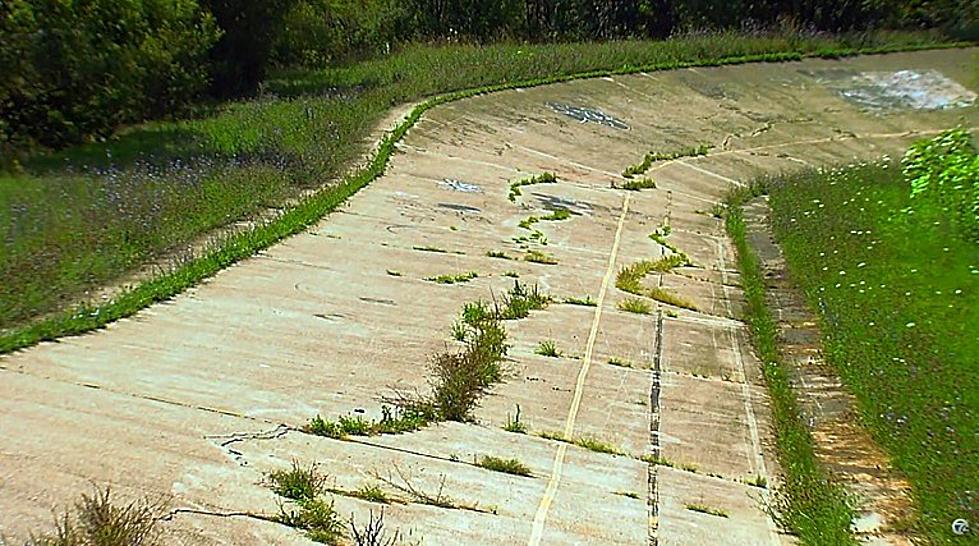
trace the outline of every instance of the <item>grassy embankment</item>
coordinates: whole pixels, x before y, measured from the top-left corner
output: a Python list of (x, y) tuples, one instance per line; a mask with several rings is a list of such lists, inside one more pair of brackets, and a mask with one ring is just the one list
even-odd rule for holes
[[(390, 56), (343, 68), (285, 74), (266, 83), (262, 98), (217, 106), (205, 117), (185, 121), (149, 123), (122, 131), (115, 139), (30, 159), (27, 176), (0, 176), (0, 253), (0, 354), (44, 340), (91, 330), (173, 295), (252, 253), (310, 225), (381, 174), (396, 143), (426, 110), (438, 104), (511, 87), (538, 85), (583, 77), (700, 65), (793, 60), (808, 56), (836, 57), (865, 52), (948, 46), (934, 35), (882, 33), (849, 37), (742, 36), (729, 34), (687, 37), (663, 42), (625, 42), (545, 45), (447, 46), (412, 46)], [(275, 219), (222, 238), (191, 260), (183, 260), (109, 302), (74, 304), (88, 299), (87, 291), (111, 282), (212, 229), (281, 205), (304, 188), (323, 188), (285, 210)], [(364, 149), (367, 134), (393, 105), (434, 95), (382, 141), (368, 165), (327, 187)]]
[(976, 359), (979, 354), (979, 244), (955, 235), (946, 222), (923, 221), (901, 212), (912, 205), (908, 186), (897, 166), (871, 165), (848, 170), (798, 176), (772, 189), (771, 200), (775, 233), (784, 249), (791, 273), (821, 316), (826, 357), (858, 400), (862, 421), (891, 456), (896, 467), (911, 480), (920, 518), (911, 526), (935, 544), (965, 544), (969, 538), (956, 539), (951, 532), (951, 523), (956, 517), (979, 523), (979, 371)]
[[(953, 222), (947, 200), (941, 212), (927, 211), (928, 195), (911, 198), (911, 187), (899, 165), (878, 163), (819, 172), (805, 172), (768, 185), (774, 233), (784, 251), (792, 276), (821, 320), (825, 357), (857, 399), (861, 420), (911, 483), (917, 511), (914, 520), (902, 523), (928, 544), (968, 544), (976, 535), (956, 537), (950, 529), (953, 519), (979, 520), (979, 379), (975, 359), (979, 352), (979, 251), (974, 234), (979, 226), (963, 227), (970, 218)], [(743, 225), (736, 206), (728, 220), (741, 254), (751, 326), (765, 362), (778, 362), (772, 317), (764, 305), (763, 287), (755, 259), (743, 240)], [(792, 419), (791, 392), (782, 367), (768, 364), (766, 374), (773, 397), (781, 455), (791, 457), (790, 476), (797, 461), (811, 459), (811, 442), (798, 419)], [(960, 185), (944, 197), (975, 194), (971, 203), (979, 203), (979, 158), (973, 156), (951, 171), (939, 155), (932, 159), (935, 173), (944, 170)], [(799, 466), (814, 479), (821, 476), (808, 462)], [(790, 499), (797, 488), (790, 478), (787, 489)]]

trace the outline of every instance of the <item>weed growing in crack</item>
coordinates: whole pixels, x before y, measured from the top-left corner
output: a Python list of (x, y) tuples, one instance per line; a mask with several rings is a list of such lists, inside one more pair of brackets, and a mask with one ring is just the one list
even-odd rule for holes
[(364, 484), (361, 488), (354, 492), (351, 496), (370, 502), (381, 504), (390, 504), (391, 500), (383, 489), (376, 485), (372, 485)]
[(630, 265), (620, 270), (616, 278), (616, 287), (623, 291), (637, 295), (643, 295), (647, 289), (641, 285), (642, 279), (649, 274), (655, 272), (665, 273), (690, 263), (685, 254), (673, 254), (656, 260), (643, 260)]
[(571, 305), (593, 307), (597, 306), (597, 302), (592, 299), (590, 295), (586, 295), (584, 298), (572, 297), (565, 298), (562, 302), (563, 303)]
[(558, 265), (558, 260), (552, 256), (543, 252), (535, 250), (528, 250), (523, 259), (528, 262), (549, 265)]
[(550, 214), (541, 218), (541, 220), (548, 221), (562, 221), (566, 220), (570, 218), (572, 214), (570, 210), (565, 208), (558, 208), (553, 210)]
[(720, 509), (714, 508), (701, 503), (685, 504), (686, 509), (692, 511), (706, 514), (718, 517), (725, 518), (729, 517), (728, 513)]
[(529, 468), (517, 459), (504, 459), (491, 456), (482, 456), (475, 464), (480, 467), (488, 470), (515, 475), (527, 477), (533, 477)]
[(504, 320), (514, 320), (528, 317), (531, 311), (542, 310), (552, 302), (551, 296), (542, 292), (536, 284), (529, 288), (518, 281), (514, 281), (513, 287), (502, 296), (501, 304), (497, 304), (496, 316)]
[(471, 412), (494, 384), (503, 380), (502, 362), (509, 348), (506, 342), (506, 332), (497, 313), (491, 311), (483, 302), (474, 302), (464, 307), (462, 322), (468, 329), (464, 335), (465, 347), (462, 351), (454, 352), (446, 351), (433, 355), (429, 367), (431, 392), (427, 396), (417, 393), (395, 392), (388, 400), (406, 413), (423, 417), (427, 421), (467, 421), (471, 419)]
[(642, 285), (642, 279), (647, 275), (653, 272), (668, 272), (675, 268), (689, 263), (685, 254), (673, 254), (656, 260), (645, 260), (635, 263), (620, 270), (616, 279), (616, 288), (635, 295), (648, 297), (666, 304), (688, 309), (696, 310), (696, 305), (660, 287), (648, 288)]
[(594, 452), (615, 455), (622, 455), (626, 454), (622, 450), (608, 442), (592, 437), (584, 436), (580, 436), (573, 439), (572, 444), (579, 446)]
[[(110, 488), (95, 488), (91, 494), (83, 494), (77, 502), (62, 514), (55, 517), (54, 532), (30, 537), (24, 546), (156, 546), (160, 544), (160, 534), (158, 524), (168, 511), (169, 501), (164, 498), (157, 500), (144, 499), (120, 505), (114, 502)], [(0, 545), (4, 539), (0, 537)]]
[(675, 464), (671, 461), (660, 455), (652, 454), (645, 454), (640, 457), (640, 461), (650, 464), (658, 466), (663, 466), (671, 468), (675, 468)]
[(696, 305), (691, 302), (664, 289), (656, 287), (656, 288), (647, 289), (645, 295), (659, 302), (685, 309), (696, 311), (697, 309)]
[(280, 505), (280, 513), (273, 518), (278, 523), (303, 531), (310, 540), (320, 543), (339, 546), (345, 537), (345, 525), (335, 510), (333, 502), (328, 502), (320, 498), (308, 499), (310, 500), (296, 501), (295, 506)]
[(416, 431), (427, 425), (430, 419), (423, 413), (414, 412), (409, 409), (387, 405), (382, 405), (382, 418), (378, 420), (368, 420), (358, 416), (340, 416), (337, 421), (330, 421), (317, 416), (303, 427), (304, 431), (311, 434), (337, 439), (343, 439), (349, 436), (373, 436), (383, 434), (397, 434)]
[(281, 504), (279, 513), (272, 519), (279, 523), (305, 532), (307, 537), (314, 541), (332, 545), (339, 544), (344, 537), (344, 525), (334, 509), (332, 502), (327, 502), (320, 497), (326, 490), (327, 476), (320, 473), (316, 464), (305, 466), (294, 460), (290, 469), (272, 471), (265, 475), (266, 483), (274, 493), (293, 502), (292, 505)]
[(388, 276), (399, 277), (403, 276), (403, 275), (400, 271), (388, 269), (386, 272)]
[(610, 365), (618, 367), (629, 368), (635, 368), (636, 366), (632, 363), (624, 359), (616, 357), (610, 357), (607, 362)]
[(318, 467), (315, 463), (303, 467), (299, 462), (294, 460), (290, 469), (276, 470), (266, 473), (264, 477), (266, 485), (277, 495), (297, 502), (311, 500), (323, 493), (326, 489), (327, 477), (318, 471)]
[(542, 356), (556, 358), (561, 356), (560, 352), (557, 348), (555, 342), (551, 340), (544, 340), (539, 342), (538, 346), (535, 351), (535, 353)]
[(509, 413), (507, 415), (507, 421), (503, 428), (505, 430), (509, 432), (521, 434), (525, 434), (527, 429), (520, 419), (521, 409), (519, 404), (517, 404), (515, 415), (512, 419)]
[(519, 278), (520, 275), (516, 272), (512, 271), (507, 271), (502, 273), (502, 275), (507, 277), (514, 278)]
[(533, 177), (520, 180), (511, 184), (508, 198), (511, 202), (515, 202), (517, 197), (522, 195), (521, 187), (536, 184), (557, 183), (557, 176), (549, 172), (545, 172)]
[(614, 494), (622, 496), (629, 498), (638, 500), (641, 498), (639, 494), (634, 492), (626, 491), (616, 491)]
[(655, 181), (649, 178), (644, 177), (636, 180), (630, 180), (617, 186), (617, 188), (630, 191), (639, 191), (647, 189), (654, 189), (657, 187)]
[(617, 306), (621, 310), (637, 314), (650, 315), (653, 311), (652, 305), (647, 301), (637, 298), (629, 298), (619, 302)]
[(504, 252), (500, 251), (487, 251), (486, 256), (492, 258), (511, 260), (513, 259)]
[(589, 450), (594, 452), (615, 455), (626, 455), (623, 451), (610, 443), (590, 436), (579, 436), (570, 438), (559, 432), (542, 432), (538, 435), (544, 439), (572, 444)]
[(714, 146), (707, 144), (701, 144), (701, 145), (684, 149), (676, 152), (666, 153), (650, 152), (645, 155), (642, 162), (638, 164), (630, 166), (621, 174), (627, 178), (643, 174), (648, 170), (654, 162), (673, 160), (685, 157), (693, 157), (706, 155)]
[(444, 284), (448, 285), (468, 282), (479, 277), (478, 273), (473, 271), (453, 275), (449, 274), (440, 275), (426, 278), (425, 280), (439, 284)]
[(767, 488), (768, 484), (767, 478), (763, 476), (759, 475), (746, 480), (745, 481), (746, 484), (754, 487), (763, 488)]

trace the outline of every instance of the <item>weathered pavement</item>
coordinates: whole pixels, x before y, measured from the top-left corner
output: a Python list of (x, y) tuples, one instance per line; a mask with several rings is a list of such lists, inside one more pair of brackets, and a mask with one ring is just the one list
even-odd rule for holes
[[(442, 479), (449, 497), (479, 510), (444, 509), (417, 503), (388, 507), (386, 524), (425, 544), (549, 544), (774, 545), (786, 543), (760, 506), (768, 491), (744, 483), (757, 477), (776, 479), (764, 388), (738, 316), (741, 300), (734, 257), (720, 221), (706, 213), (732, 187), (760, 174), (897, 154), (915, 137), (953, 126), (979, 124), (976, 109), (871, 111), (838, 93), (840, 79), (862, 71), (933, 70), (975, 90), (974, 49), (818, 61), (685, 70), (590, 80), (483, 96), (434, 109), (407, 135), (387, 174), (313, 229), (221, 273), (199, 287), (101, 331), (0, 358), (0, 534), (18, 536), (48, 525), (52, 507), (63, 506), (94, 483), (111, 484), (120, 495), (171, 494), (178, 512), (165, 524), (169, 544), (308, 544), (301, 532), (236, 513), (276, 513), (278, 500), (262, 483), (262, 473), (296, 461), (319, 463), (338, 488), (353, 490), (399, 468), (420, 488), (437, 488)], [(444, 424), (410, 434), (342, 442), (309, 435), (294, 430), (318, 413), (329, 419), (359, 409), (376, 416), (388, 388), (424, 388), (427, 356), (450, 342), (448, 331), (464, 302), (493, 297), (512, 285), (508, 270), (560, 298), (590, 296), (598, 307), (555, 304), (523, 321), (509, 323), (513, 377), (494, 391), (477, 412), (479, 424)], [(613, 286), (617, 270), (667, 251), (647, 236), (668, 222), (673, 231), (667, 240), (689, 255), (695, 266), (645, 278), (646, 286), (660, 285), (697, 304), (698, 312), (660, 306), (652, 316), (625, 313), (616, 304), (627, 296)], [(537, 223), (557, 266), (490, 258), (488, 250), (521, 257), (519, 221), (557, 205), (576, 213), (569, 221)], [(704, 143), (715, 145), (709, 156), (657, 163), (649, 173), (659, 188), (635, 193), (612, 188), (622, 170), (650, 151), (670, 152)], [(600, 437), (632, 456), (613, 456), (501, 428), (518, 406), (528, 430)], [(469, 464), (482, 454), (521, 459), (535, 474), (531, 479), (494, 473)], [(573, 120), (548, 103), (593, 108), (622, 120), (629, 129)], [(559, 184), (526, 186), (515, 204), (507, 199), (509, 182), (545, 171), (557, 173)], [(448, 287), (423, 280), (428, 276), (478, 271), (474, 281)], [(367, 515), (369, 503), (339, 495), (335, 502), (340, 514)], [(565, 357), (548, 359), (533, 352), (542, 339), (554, 340)], [(654, 466), (637, 459), (655, 453), (675, 466)], [(687, 509), (696, 504), (727, 512), (726, 518)], [(635, 368), (611, 366), (610, 357), (634, 362)]]

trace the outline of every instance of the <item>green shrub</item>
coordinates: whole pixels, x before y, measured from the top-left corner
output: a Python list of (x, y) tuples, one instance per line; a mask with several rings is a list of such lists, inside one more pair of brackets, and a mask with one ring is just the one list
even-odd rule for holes
[(104, 136), (124, 123), (179, 113), (206, 88), (208, 77), (207, 52), (218, 38), (219, 32), (213, 17), (194, 0), (183, 0), (164, 2), (145, 0), (92, 0), (85, 2), (44, 2), (28, 0), (6, 0), (0, 11), (0, 60), (5, 70), (0, 87), (0, 142), (33, 142), (55, 147), (80, 142), (92, 136)]
[(916, 142), (906, 152), (902, 161), (903, 172), (911, 187), (912, 207), (907, 211), (949, 222), (956, 231), (967, 238), (979, 241), (979, 159), (968, 132), (962, 128), (942, 133), (934, 138)]

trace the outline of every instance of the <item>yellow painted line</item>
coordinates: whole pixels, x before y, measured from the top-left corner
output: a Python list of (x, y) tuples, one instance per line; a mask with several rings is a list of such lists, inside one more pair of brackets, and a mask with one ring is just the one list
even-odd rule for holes
[[(608, 288), (615, 273), (615, 266), (623, 227), (628, 211), (630, 198), (627, 194), (623, 201), (622, 210), (616, 230), (606, 273), (603, 278), (587, 343), (582, 365), (579, 371), (574, 393), (563, 432), (565, 437), (570, 439), (574, 433), (575, 423), (582, 399), (585, 383), (591, 364), (593, 351), (600, 323), (604, 301)], [(550, 506), (553, 502), (561, 479), (568, 445), (562, 442), (557, 448), (549, 481), (538, 507), (533, 524), (531, 535), (528, 542), (528, 546), (540, 546)]]

